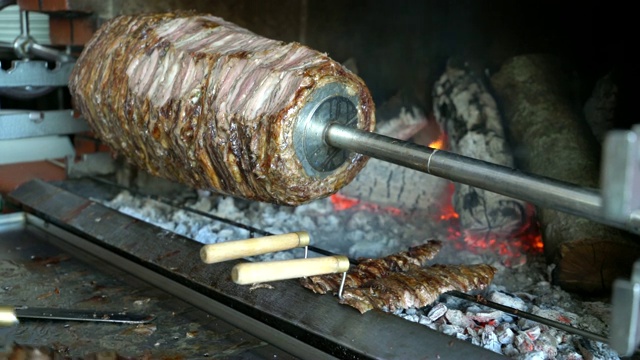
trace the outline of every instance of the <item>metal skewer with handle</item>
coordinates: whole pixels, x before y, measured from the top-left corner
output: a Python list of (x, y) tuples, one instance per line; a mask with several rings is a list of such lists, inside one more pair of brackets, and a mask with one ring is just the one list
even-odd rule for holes
[(296, 232), (284, 234), (212, 244), (203, 246), (200, 251), (202, 261), (209, 264), (263, 254), (297, 248), (305, 246), (305, 258), (277, 261), (239, 263), (232, 268), (231, 277), (235, 283), (243, 285), (334, 273), (346, 272), (349, 268), (350, 262), (346, 256), (336, 255), (311, 258), (307, 257), (310, 238), (308, 232)]

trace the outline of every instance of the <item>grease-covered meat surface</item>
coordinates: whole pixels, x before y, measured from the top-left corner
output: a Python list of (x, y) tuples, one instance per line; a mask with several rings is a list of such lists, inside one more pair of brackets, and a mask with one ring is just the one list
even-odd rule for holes
[(348, 288), (343, 291), (341, 302), (357, 309), (362, 313), (375, 308), (387, 311), (394, 311), (398, 309), (417, 308), (426, 306), (437, 300), (440, 295), (446, 292), (454, 290), (465, 292), (476, 289), (482, 289), (489, 285), (495, 275), (496, 269), (489, 265), (480, 264), (478, 265), (436, 265), (426, 268), (413, 268), (406, 272), (394, 272), (385, 277), (370, 282), (359, 288)]
[(217, 17), (186, 12), (117, 17), (103, 25), (84, 49), (70, 78), (69, 86), (75, 105), (103, 141), (134, 164), (152, 174), (202, 189), (208, 189), (245, 198), (282, 204), (296, 205), (333, 193), (351, 181), (365, 163), (365, 158), (355, 154), (342, 166), (324, 178), (308, 176), (297, 159), (293, 145), (293, 125), (300, 110), (317, 88), (337, 81), (360, 100), (361, 105), (357, 110), (358, 128), (368, 130), (374, 129), (374, 106), (370, 95), (362, 80), (325, 55), (297, 43), (285, 43), (264, 38)]
[[(442, 243), (437, 240), (429, 240), (427, 243), (409, 248), (409, 251), (404, 251), (381, 258), (377, 259), (359, 259), (358, 265), (348, 271), (345, 281), (345, 288), (358, 288), (376, 279), (384, 277), (393, 272), (397, 272), (406, 271), (413, 267), (422, 267), (438, 253), (442, 247)], [(338, 274), (330, 274), (319, 276), (312, 276), (300, 279), (300, 283), (306, 288), (311, 290), (317, 293), (324, 294), (328, 292), (337, 293), (339, 289), (342, 278), (342, 273)]]
[[(358, 264), (347, 272), (340, 302), (351, 306), (363, 313), (375, 308), (385, 311), (394, 311), (398, 309), (417, 308), (426, 306), (437, 300), (441, 294), (454, 290), (465, 292), (476, 289), (483, 289), (492, 281), (496, 271), (494, 267), (485, 264), (473, 265), (433, 265), (425, 268), (427, 262), (435, 257), (442, 247), (442, 242), (430, 239), (427, 243), (413, 247), (408, 250), (377, 259), (359, 259)], [(342, 279), (342, 274), (329, 274), (318, 276), (313, 276), (300, 279), (301, 286), (320, 294), (338, 293)]]

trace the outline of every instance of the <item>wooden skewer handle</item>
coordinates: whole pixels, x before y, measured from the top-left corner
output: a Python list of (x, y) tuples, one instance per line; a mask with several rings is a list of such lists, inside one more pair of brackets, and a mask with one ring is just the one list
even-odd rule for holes
[(230, 241), (202, 246), (200, 252), (200, 256), (203, 262), (210, 264), (230, 260), (284, 250), (307, 246), (310, 242), (310, 238), (307, 232), (302, 231), (291, 233), (241, 240)]
[(296, 278), (333, 273), (346, 272), (349, 268), (349, 259), (345, 256), (329, 256), (323, 257), (266, 262), (241, 263), (233, 267), (231, 276), (233, 281), (238, 284), (242, 285)]

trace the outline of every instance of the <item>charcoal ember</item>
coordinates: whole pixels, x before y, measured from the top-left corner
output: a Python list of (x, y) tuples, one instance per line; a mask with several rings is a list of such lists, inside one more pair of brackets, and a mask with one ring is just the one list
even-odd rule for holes
[(413, 322), (419, 322), (420, 320), (420, 315), (416, 314), (401, 314), (403, 315), (399, 315), (406, 320)]
[(545, 360), (547, 359), (546, 354), (542, 351), (533, 351), (535, 352), (530, 352), (517, 357), (518, 360)]
[(428, 327), (433, 330), (439, 330), (439, 326), (441, 325), (443, 325), (436, 322), (431, 321), (428, 317), (424, 316), (421, 316), (419, 322), (420, 324)]
[(565, 354), (564, 353), (564, 358), (567, 360), (584, 360), (584, 357), (577, 352), (576, 351), (572, 351)]
[(542, 333), (536, 340), (534, 344), (536, 351), (541, 351), (545, 353), (546, 357), (551, 359), (556, 358), (558, 353), (557, 344), (555, 337), (546, 333)]
[(484, 289), (491, 282), (496, 271), (494, 267), (484, 264), (477, 265), (433, 265), (427, 268), (414, 267), (404, 272), (393, 272), (385, 277), (377, 279), (360, 288), (350, 288), (343, 291), (343, 297), (340, 302), (356, 308), (362, 313), (375, 308), (385, 311), (394, 311), (399, 308), (423, 307), (432, 303), (443, 293), (454, 290), (466, 292), (477, 289)]
[[(423, 325), (430, 325), (434, 323), (434, 319), (433, 321), (430, 317), (422, 315), (420, 317), (418, 322)], [(438, 328), (436, 327), (434, 326), (434, 328)]]
[(488, 300), (496, 303), (514, 308), (523, 311), (528, 311), (525, 301), (515, 295), (510, 294), (500, 291), (495, 291), (490, 293), (487, 297)]
[(335, 84), (358, 98), (360, 105), (355, 111), (358, 128), (370, 131), (375, 127), (374, 103), (362, 80), (326, 55), (297, 43), (288, 43), (267, 39), (217, 17), (190, 13), (166, 13), (116, 17), (106, 22), (86, 45), (69, 79), (69, 88), (75, 105), (103, 141), (138, 167), (152, 174), (199, 189), (205, 189), (249, 199), (280, 204), (297, 205), (332, 194), (349, 183), (366, 163), (366, 157), (354, 153), (345, 163), (325, 177), (307, 174), (295, 151), (293, 140), (294, 125), (299, 113), (317, 90), (329, 84)]
[(437, 303), (431, 308), (427, 314), (427, 316), (431, 321), (435, 321), (447, 313), (448, 309), (446, 305), (443, 303)]
[(618, 359), (619, 355), (612, 349), (606, 344), (599, 342), (583, 338), (579, 338), (577, 342), (577, 346), (581, 354), (585, 360), (613, 359)]
[[(470, 336), (471, 343), (474, 345), (478, 346), (482, 346), (482, 341), (480, 336), (475, 332), (473, 332), (473, 336)], [(467, 328), (467, 331), (469, 331), (469, 328)]]
[(591, 302), (582, 302), (582, 306), (585, 310), (586, 313), (591, 314), (597, 318), (605, 321), (607, 323), (610, 318), (611, 314), (611, 310), (610, 305), (600, 301), (595, 301)]
[(480, 338), (481, 333), (479, 332), (480, 328), (476, 327), (475, 324), (474, 325), (468, 326), (465, 329), (465, 333), (469, 335), (470, 337), (475, 338)]
[(497, 335), (493, 326), (485, 326), (481, 332), (481, 346), (486, 349), (490, 350), (497, 353), (501, 353), (501, 344), (498, 339)]
[(497, 326), (495, 331), (499, 342), (504, 345), (513, 343), (515, 336), (515, 334), (508, 324), (501, 324)]
[(505, 356), (509, 357), (514, 358), (520, 354), (520, 353), (516, 347), (512, 344), (507, 344), (502, 348), (502, 352)]
[(525, 333), (521, 332), (517, 333), (519, 334), (516, 334), (514, 343), (516, 347), (520, 352), (521, 353), (526, 354), (532, 352), (535, 348), (533, 340), (530, 339)]
[(580, 317), (579, 322), (577, 326), (582, 329), (595, 333), (603, 333), (608, 331), (607, 324), (600, 319), (590, 314), (585, 314)]
[(464, 328), (460, 326), (451, 324), (441, 324), (439, 327), (439, 331), (447, 335), (455, 336), (464, 332)]
[(565, 311), (560, 311), (552, 309), (544, 309), (534, 306), (532, 312), (535, 315), (541, 316), (541, 317), (560, 322), (562, 323), (574, 325), (579, 323), (579, 319), (580, 317), (576, 314), (571, 312)]
[(535, 326), (531, 328), (524, 331), (524, 332), (532, 341), (536, 341), (539, 337), (541, 333), (541, 330), (539, 326)]
[(481, 312), (475, 313), (467, 311), (467, 316), (473, 320), (479, 323), (490, 323), (499, 321), (503, 317), (504, 313), (498, 310), (487, 312)]
[(531, 328), (537, 325), (538, 323), (535, 321), (523, 318), (520, 318), (517, 322), (517, 326), (521, 329), (526, 329)]
[(460, 310), (454, 309), (448, 309), (444, 315), (444, 317), (448, 323), (460, 326), (465, 328), (474, 325), (473, 321), (468, 317)]
[[(429, 240), (427, 243), (409, 248), (408, 250), (377, 259), (359, 259), (358, 265), (348, 271), (345, 281), (345, 289), (362, 287), (374, 280), (387, 276), (394, 272), (406, 271), (415, 267), (422, 267), (438, 253), (442, 246), (442, 242), (435, 240)], [(337, 293), (342, 281), (342, 274), (330, 274), (319, 276), (312, 276), (300, 279), (301, 286), (320, 294), (331, 293)]]

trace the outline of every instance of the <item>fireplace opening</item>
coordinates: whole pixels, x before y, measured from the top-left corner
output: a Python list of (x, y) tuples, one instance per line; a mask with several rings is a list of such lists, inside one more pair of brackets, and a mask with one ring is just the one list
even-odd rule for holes
[[(377, 133), (597, 189), (604, 134), (613, 129), (629, 129), (635, 121), (633, 93), (639, 72), (630, 54), (630, 9), (595, 0), (570, 5), (547, 1), (451, 1), (447, 2), (349, 1), (285, 1), (277, 7), (249, 2), (210, 1), (175, 2), (176, 7), (211, 12), (266, 37), (299, 42), (326, 53), (362, 78), (370, 89), (376, 105)], [(117, 173), (106, 178), (128, 188), (111, 196), (95, 193), (90, 196), (119, 211), (204, 244), (249, 238), (259, 235), (254, 229), (270, 234), (309, 231), (314, 247), (353, 258), (380, 258), (435, 239), (443, 241), (443, 247), (431, 264), (487, 264), (498, 270), (493, 281), (472, 303), (450, 293), (425, 307), (391, 310), (395, 315), (509, 357), (532, 359), (619, 358), (604, 342), (482, 305), (487, 300), (607, 338), (611, 316), (611, 286), (615, 278), (628, 278), (635, 260), (640, 259), (640, 243), (635, 235), (591, 221), (415, 171), (372, 158), (354, 181), (329, 197), (296, 207), (280, 206), (219, 195), (204, 189), (188, 189), (150, 176), (118, 160)], [(253, 262), (300, 258), (301, 249), (253, 257)], [(138, 10), (154, 11), (158, 5), (135, 2), (122, 12)], [(86, 134), (73, 136), (77, 146), (86, 139)], [(10, 103), (2, 96), (2, 105)]]

